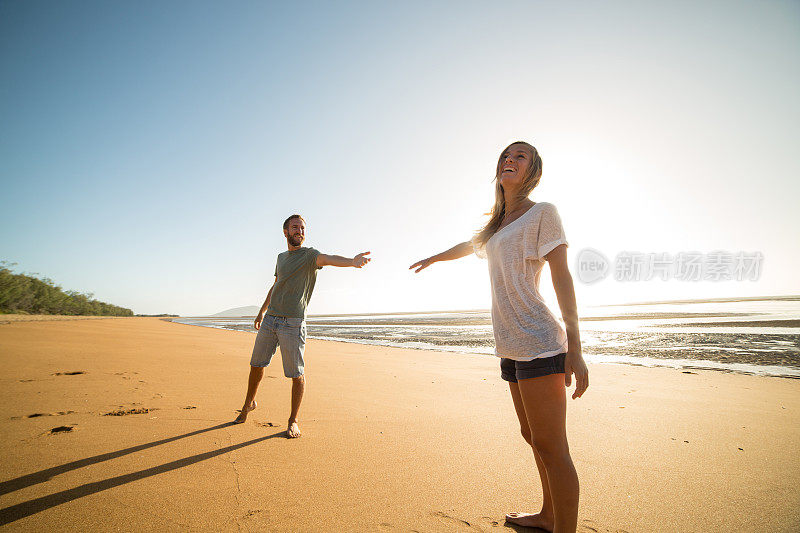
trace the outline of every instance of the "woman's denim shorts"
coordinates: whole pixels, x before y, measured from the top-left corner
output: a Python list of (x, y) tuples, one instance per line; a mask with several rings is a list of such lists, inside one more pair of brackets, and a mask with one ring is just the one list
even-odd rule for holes
[(561, 373), (565, 373), (565, 359), (566, 353), (561, 353), (556, 355), (548, 357), (534, 359), (530, 361), (518, 361), (506, 358), (501, 358), (500, 364), (501, 372), (501, 377), (503, 380), (516, 383), (518, 380), (539, 377), (551, 374)]

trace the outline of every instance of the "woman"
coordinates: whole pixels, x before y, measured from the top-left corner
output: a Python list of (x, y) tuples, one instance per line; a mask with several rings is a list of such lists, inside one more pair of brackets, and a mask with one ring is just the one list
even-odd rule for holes
[[(514, 142), (501, 153), (496, 170), (495, 204), (485, 227), (472, 239), (439, 254), (420, 261), (410, 267), (418, 272), (438, 261), (453, 260), (475, 253), (488, 259), (492, 290), (492, 321), (497, 354), (500, 358), (501, 377), (508, 382), (523, 437), (532, 448), (542, 483), (543, 505), (540, 513), (508, 513), (505, 520), (522, 526), (537, 527), (556, 533), (576, 531), (579, 496), (579, 482), (569, 451), (566, 432), (566, 401), (565, 386), (570, 386), (571, 374), (575, 373), (576, 387), (572, 399), (580, 397), (588, 386), (588, 370), (582, 356), (573, 283), (567, 264), (567, 242), (555, 205), (544, 202), (533, 203), (528, 197), (542, 176), (542, 160), (534, 147), (524, 142)], [(561, 326), (538, 292), (539, 279), (545, 260), (549, 265), (566, 331)]]

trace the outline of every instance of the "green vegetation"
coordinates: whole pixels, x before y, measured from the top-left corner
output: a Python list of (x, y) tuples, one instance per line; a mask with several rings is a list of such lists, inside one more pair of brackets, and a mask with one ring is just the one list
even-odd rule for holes
[(78, 315), (115, 316), (133, 316), (133, 312), (129, 309), (98, 301), (93, 299), (93, 294), (84, 294), (74, 291), (64, 291), (51, 280), (47, 278), (39, 279), (29, 275), (12, 273), (11, 268), (16, 264), (0, 261), (0, 313)]

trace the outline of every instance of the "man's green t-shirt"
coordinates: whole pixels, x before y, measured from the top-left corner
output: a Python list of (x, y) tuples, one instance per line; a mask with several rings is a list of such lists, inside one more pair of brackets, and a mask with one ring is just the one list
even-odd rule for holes
[(276, 316), (298, 318), (305, 318), (305, 312), (313, 291), (318, 271), (321, 267), (317, 267), (316, 260), (320, 252), (313, 248), (301, 248), (284, 252), (278, 255), (275, 273), (276, 279), (273, 287), (269, 305), (266, 314)]

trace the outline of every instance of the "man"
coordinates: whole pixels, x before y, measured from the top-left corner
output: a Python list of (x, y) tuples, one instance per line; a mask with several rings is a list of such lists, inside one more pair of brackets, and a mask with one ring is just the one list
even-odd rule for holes
[(254, 327), (258, 331), (251, 359), (248, 387), (242, 410), (233, 423), (242, 423), (246, 421), (248, 413), (256, 408), (255, 394), (265, 371), (279, 344), (283, 363), (284, 375), (293, 380), (290, 416), (288, 422), (287, 437), (294, 438), (301, 436), (297, 418), (305, 387), (303, 358), (306, 334), (305, 318), (306, 308), (313, 291), (318, 270), (325, 266), (350, 267), (361, 268), (370, 261), (369, 252), (359, 254), (352, 258), (322, 254), (313, 248), (301, 247), (305, 238), (305, 220), (299, 215), (293, 214), (282, 225), (289, 250), (278, 255), (275, 273), (276, 278), (254, 322)]

